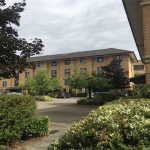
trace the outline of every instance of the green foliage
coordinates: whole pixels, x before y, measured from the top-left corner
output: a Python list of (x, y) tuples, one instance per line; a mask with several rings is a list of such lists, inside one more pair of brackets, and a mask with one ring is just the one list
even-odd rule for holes
[(8, 146), (4, 145), (0, 145), (0, 150), (8, 150)]
[(96, 99), (95, 98), (93, 99), (81, 99), (77, 101), (77, 104), (80, 105), (103, 105), (104, 103), (103, 104), (100, 98)]
[(33, 137), (45, 136), (46, 135), (49, 133), (50, 121), (49, 117), (41, 117), (39, 118), (35, 118), (31, 119), (28, 123), (28, 125), (22, 135), (22, 137), (23, 139), (27, 139)]
[(78, 89), (84, 89), (82, 88), (88, 89), (89, 95), (90, 99), (91, 98), (91, 94), (92, 90), (99, 89), (101, 89), (102, 90), (107, 88), (110, 87), (110, 84), (107, 83), (110, 82), (106, 79), (101, 77), (101, 75), (93, 73), (92, 74), (86, 73), (85, 74), (75, 75), (69, 78), (70, 84), (69, 84), (71, 88)]
[(69, 84), (71, 88), (76, 89), (82, 89), (83, 87), (83, 81), (80, 75), (73, 75), (67, 79), (69, 79)]
[(6, 4), (5, 0), (1, 0), (0, 3), (0, 57), (1, 55), (0, 62), (1, 60), (0, 67), (0, 77), (15, 77), (16, 73), (16, 69), (19, 73), (20, 72), (24, 71), (25, 68), (33, 66), (33, 65), (26, 62), (26, 59), (33, 55), (40, 54), (44, 46), (41, 40), (36, 38), (31, 42), (27, 42), (24, 38), (19, 38), (19, 36), (17, 31), (15, 28), (17, 25), (17, 29), (19, 25), (20, 27), (20, 20), (21, 16), (20, 13), (24, 11), (24, 7), (26, 6), (25, 0), (22, 1), (24, 2), (19, 3), (19, 2), (14, 4), (11, 6), (6, 5)]
[(37, 73), (33, 78), (34, 82), (33, 86), (35, 91), (36, 91), (36, 94), (41, 95), (45, 95), (46, 91), (50, 90), (49, 89), (50, 83), (50, 78), (47, 70), (45, 69), (47, 68), (40, 68)]
[(37, 74), (32, 77), (28, 78), (25, 80), (25, 84), (21, 86), (23, 89), (28, 90), (29, 94), (33, 94), (35, 91), (35, 94), (40, 95), (45, 95), (45, 93), (49, 92), (47, 91), (52, 91), (50, 92), (54, 93), (54, 91), (60, 88), (60, 85), (58, 79), (54, 78), (52, 78), (50, 77), (46, 68), (40, 68), (37, 72)]
[(146, 98), (150, 98), (150, 84), (145, 84), (147, 85), (143, 84), (140, 84), (142, 85), (137, 85), (135, 86), (135, 90), (134, 90), (136, 94), (134, 95), (138, 95), (140, 97)]
[(117, 95), (113, 94), (104, 94), (101, 96), (96, 97), (98, 98), (86, 99), (82, 99), (77, 101), (77, 104), (82, 105), (103, 105), (108, 102), (110, 102), (114, 100), (117, 100), (118, 99)]
[(11, 95), (0, 95), (0, 143), (5, 145), (11, 143), (13, 140), (18, 139), (20, 138), (28, 123), (34, 114), (36, 108), (36, 104), (33, 98), (29, 96)]
[(49, 84), (49, 91), (53, 92), (51, 93), (54, 94), (55, 94), (55, 90), (56, 90), (60, 89), (60, 84), (58, 79), (56, 78), (50, 78), (49, 81), (50, 79)]
[(78, 123), (74, 124), (61, 138), (49, 147), (49, 150), (71, 150), (69, 149), (76, 150), (82, 149), (89, 150), (108, 150), (106, 149), (113, 150), (148, 150), (150, 146), (150, 99), (125, 99), (123, 100), (118, 100), (107, 104), (100, 107), (95, 111), (91, 113), (85, 118)]
[(113, 59), (111, 63), (107, 66), (104, 66), (103, 69), (103, 76), (108, 79), (110, 80), (110, 84), (112, 85), (112, 88), (117, 89), (122, 89), (128, 86), (129, 84), (129, 79), (126, 75), (126, 73), (122, 67), (121, 64), (121, 59)]
[(36, 96), (34, 97), (36, 101), (52, 101), (53, 99), (51, 97), (47, 96)]
[(24, 81), (26, 82), (22, 85), (18, 85), (20, 86), (18, 88), (22, 90), (27, 90), (29, 94), (32, 94), (34, 90), (34, 86), (32, 85), (34, 85), (34, 81), (33, 77), (29, 77)]
[(87, 97), (87, 93), (79, 93), (74, 96), (76, 97)]

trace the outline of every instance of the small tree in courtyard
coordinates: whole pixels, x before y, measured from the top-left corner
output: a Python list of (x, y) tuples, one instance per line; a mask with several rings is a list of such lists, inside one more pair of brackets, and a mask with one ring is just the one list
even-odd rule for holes
[(122, 89), (129, 85), (129, 79), (126, 74), (125, 70), (122, 68), (121, 63), (121, 59), (113, 59), (108, 66), (104, 66), (103, 69), (103, 76), (108, 79), (110, 80), (110, 84), (112, 85), (112, 88), (117, 89)]
[(46, 95), (44, 94), (50, 91), (52, 92), (54, 91), (60, 87), (59, 81), (55, 78), (52, 78), (50, 77), (46, 68), (40, 68), (37, 72), (37, 74), (32, 77), (28, 78), (25, 81), (25, 85), (24, 83), (23, 88), (29, 91), (29, 92), (34, 91), (36, 94), (41, 95)]
[(37, 73), (33, 78), (34, 81), (33, 84), (34, 89), (38, 95), (45, 95), (45, 93), (49, 90), (50, 82), (50, 78), (48, 72), (45, 68), (40, 68)]
[(102, 89), (106, 88), (110, 86), (108, 83), (108, 80), (104, 78), (101, 77), (103, 76), (94, 73), (90, 74), (88, 73), (84, 73), (86, 74), (75, 75), (69, 78), (70, 82), (70, 87), (76, 89), (83, 89), (83, 88), (87, 89), (89, 94), (89, 98), (91, 98), (91, 94), (93, 90), (98, 89)]

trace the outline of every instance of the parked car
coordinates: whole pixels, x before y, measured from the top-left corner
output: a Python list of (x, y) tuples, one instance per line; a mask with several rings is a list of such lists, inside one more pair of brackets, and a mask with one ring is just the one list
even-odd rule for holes
[(106, 94), (110, 94), (110, 92), (95, 92), (94, 95), (96, 97), (102, 96)]
[[(91, 98), (94, 98), (95, 97), (95, 93), (91, 93)], [(87, 94), (87, 98), (89, 98), (89, 94)]]
[(57, 98), (70, 98), (71, 97), (69, 93), (61, 92), (59, 92), (57, 96)]
[(8, 92), (10, 93), (6, 93), (8, 94), (21, 95), (22, 95), (22, 93), (16, 92)]
[(70, 93), (65, 93), (65, 98), (70, 98), (71, 97)]
[(121, 97), (127, 97), (128, 95), (128, 93), (126, 92), (117, 92), (117, 95)]

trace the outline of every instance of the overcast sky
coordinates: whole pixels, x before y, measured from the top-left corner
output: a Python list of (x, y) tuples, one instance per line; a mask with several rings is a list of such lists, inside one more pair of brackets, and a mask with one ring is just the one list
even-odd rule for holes
[[(25, 10), (22, 14), (21, 23), (19, 30), (19, 35), (26, 38), (28, 40), (33, 39), (37, 37), (42, 39), (45, 46), (43, 54), (48, 55), (60, 53), (65, 53), (69, 52), (91, 50), (109, 48), (117, 48), (135, 51), (138, 57), (137, 49), (132, 34), (124, 9), (122, 2), (122, 0), (26, 0), (27, 4)], [(20, 0), (7, 0), (8, 3), (10, 4)]]

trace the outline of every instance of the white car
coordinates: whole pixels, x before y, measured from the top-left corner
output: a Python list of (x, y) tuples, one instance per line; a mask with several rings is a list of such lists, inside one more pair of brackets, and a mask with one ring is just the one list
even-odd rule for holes
[(22, 95), (22, 93), (15, 92), (11, 92), (6, 94), (13, 94), (18, 95)]
[[(95, 94), (93, 93), (91, 93), (91, 98), (94, 98), (95, 96)], [(89, 98), (89, 94), (87, 94), (87, 98)]]

